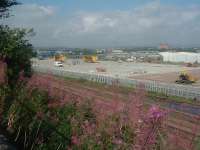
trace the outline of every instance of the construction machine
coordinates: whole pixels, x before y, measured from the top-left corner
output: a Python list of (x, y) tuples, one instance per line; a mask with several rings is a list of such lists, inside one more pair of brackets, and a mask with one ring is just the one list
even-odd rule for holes
[(84, 62), (91, 63), (96, 63), (98, 59), (98, 57), (93, 55), (87, 55), (83, 56), (83, 58)]
[(60, 62), (64, 62), (65, 60), (65, 56), (61, 54), (56, 54), (54, 57), (55, 61)]
[(195, 63), (186, 63), (185, 66), (188, 67), (198, 67), (199, 66), (198, 62), (193, 62)]
[(179, 76), (179, 79), (175, 81), (177, 82), (175, 83), (182, 84), (191, 84), (196, 82), (198, 80), (190, 74), (185, 70), (184, 71), (183, 70)]

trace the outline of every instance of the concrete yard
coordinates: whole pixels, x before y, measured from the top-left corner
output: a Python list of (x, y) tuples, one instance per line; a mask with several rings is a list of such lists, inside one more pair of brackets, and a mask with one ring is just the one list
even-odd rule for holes
[[(100, 61), (97, 63), (86, 63), (81, 60), (79, 60), (79, 64), (75, 65), (71, 62), (75, 61), (70, 59), (65, 62), (63, 67), (59, 69), (64, 69), (70, 71), (90, 73), (106, 74), (106, 75), (122, 77), (136, 79), (141, 79), (152, 80), (169, 83), (173, 83), (176, 79), (177, 80), (179, 75), (181, 71), (186, 70), (194, 76), (199, 79), (200, 79), (200, 67), (185, 67), (180, 65), (162, 64), (143, 63), (125, 62), (104, 61)], [(59, 68), (55, 66), (54, 65), (54, 60), (49, 59), (47, 60), (36, 60), (38, 59), (34, 60), (33, 59), (34, 65), (37, 65), (49, 68)], [(107, 72), (97, 72), (97, 68), (105, 68)], [(200, 85), (200, 81), (199, 80), (196, 84), (196, 85)]]

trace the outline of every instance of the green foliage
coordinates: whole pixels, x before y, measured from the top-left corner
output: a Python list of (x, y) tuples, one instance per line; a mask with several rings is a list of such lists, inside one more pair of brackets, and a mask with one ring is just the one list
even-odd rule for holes
[(20, 4), (15, 0), (1, 0), (0, 3), (0, 18), (5, 18), (9, 17), (9, 13), (8, 12), (10, 7), (16, 5)]
[(200, 137), (197, 137), (194, 142), (195, 144), (195, 150), (199, 150), (200, 148)]
[(155, 101), (159, 101), (164, 100), (162, 101), (167, 101), (171, 102), (170, 101), (179, 103), (194, 104), (199, 104), (199, 102), (192, 99), (187, 98), (189, 99), (187, 99), (182, 97), (174, 96), (169, 96), (163, 93), (150, 92), (149, 91), (147, 96), (153, 100)]
[[(14, 87), (18, 81), (20, 72), (23, 72), (25, 77), (30, 77), (31, 75), (31, 63), (30, 59), (32, 58), (33, 54), (32, 50), (32, 46), (29, 42), (27, 38), (27, 36), (33, 35), (33, 29), (28, 30), (16, 28), (14, 29), (9, 28), (8, 26), (0, 25), (0, 58), (1, 62), (3, 60), (7, 65), (7, 77), (8, 83), (10, 87)], [(20, 4), (15, 0), (1, 0), (0, 3), (0, 19), (4, 18), (5, 17), (9, 17), (9, 8), (12, 6)]]
[(4, 61), (7, 65), (7, 80), (10, 87), (15, 87), (20, 76), (20, 72), (23, 72), (23, 76), (26, 77), (30, 77), (32, 73), (31, 68), (31, 59), (33, 55), (32, 49), (32, 45), (28, 42), (27, 36), (32, 36), (33, 34), (33, 30), (19, 29), (20, 28), (11, 29), (7, 26), (0, 26), (0, 59)]
[[(18, 142), (24, 149), (47, 150), (54, 150), (56, 149), (65, 150), (68, 148), (75, 150), (84, 149), (82, 150), (92, 149), (96, 150), (107, 149), (130, 149), (134, 140), (134, 130), (127, 124), (123, 123), (118, 115), (111, 116), (101, 121), (97, 120), (97, 118), (92, 107), (92, 102), (86, 100), (82, 103), (70, 102), (59, 108), (56, 104), (55, 107), (47, 105), (52, 102), (52, 98), (49, 97), (47, 93), (36, 89), (30, 91), (22, 87), (16, 93), (15, 97), (9, 110), (4, 112), (4, 116), (2, 124), (9, 129), (10, 133), (14, 136), (14, 140)], [(115, 143), (116, 138), (123, 142), (121, 144)], [(77, 142), (73, 140), (73, 137), (76, 137)], [(119, 125), (123, 125), (120, 130)]]
[(1, 85), (0, 86), (0, 121), (2, 121), (2, 117), (4, 110), (5, 101), (7, 88), (5, 86)]
[(123, 126), (121, 130), (122, 130), (122, 139), (127, 143), (134, 143), (134, 139), (136, 135), (135, 134), (133, 129), (131, 128), (129, 128), (131, 127), (126, 125), (124, 126)]
[[(65, 107), (52, 109), (48, 108), (48, 102), (49, 98), (47, 93), (37, 90), (29, 91), (23, 88), (18, 90), (18, 94), (16, 95), (14, 100), (8, 112), (4, 115), (3, 122), (4, 127), (8, 125), (8, 128), (13, 135), (15, 135), (15, 141), (17, 141), (26, 149), (30, 149), (31, 147), (35, 149), (51, 149), (53, 150), (59, 147), (62, 149), (66, 148), (66, 146), (70, 144), (71, 132), (71, 127), (69, 119), (66, 117), (74, 113), (74, 109), (75, 111), (74, 105), (69, 105)], [(40, 146), (36, 145), (40, 144)]]

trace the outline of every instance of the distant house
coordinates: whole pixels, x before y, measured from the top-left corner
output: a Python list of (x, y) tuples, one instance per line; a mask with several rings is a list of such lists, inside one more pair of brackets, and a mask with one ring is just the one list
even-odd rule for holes
[(200, 50), (199, 49), (195, 51), (198, 53), (200, 53)]
[(162, 43), (159, 45), (159, 49), (162, 50), (168, 50), (169, 49), (169, 45), (164, 43)]
[(115, 54), (119, 54), (123, 53), (123, 50), (112, 50), (112, 53)]

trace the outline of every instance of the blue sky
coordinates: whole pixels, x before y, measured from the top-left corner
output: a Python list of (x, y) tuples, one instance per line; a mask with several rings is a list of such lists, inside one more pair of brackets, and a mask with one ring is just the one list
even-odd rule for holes
[(21, 0), (22, 4), (12, 9), (13, 16), (6, 20), (6, 23), (15, 27), (34, 28), (36, 35), (32, 40), (33, 44), (36, 46), (57, 46), (80, 47), (95, 47), (140, 46), (155, 46), (162, 42), (168, 43), (173, 46), (183, 46), (187, 47), (192, 46), (200, 46), (200, 0)]
[(21, 2), (26, 4), (35, 3), (42, 5), (52, 5), (58, 7), (60, 12), (62, 13), (63, 12), (71, 13), (74, 11), (104, 11), (123, 10), (129, 10), (139, 5), (141, 5), (145, 3), (151, 1), (149, 0), (58, 0), (60, 1), (52, 0), (21, 0)]
[(199, 0), (160, 0), (161, 3), (165, 4), (176, 5), (180, 5), (178, 6), (183, 5), (188, 5), (195, 4), (199, 4), (200, 2)]
[(92, 11), (96, 10), (101, 11), (122, 10), (126, 10), (131, 9), (134, 7), (136, 7), (152, 1), (157, 1), (161, 3), (161, 4), (174, 5), (178, 6), (191, 5), (200, 4), (200, 1), (198, 0), (21, 0), (21, 2), (27, 4), (31, 3), (35, 3), (43, 5), (52, 5), (57, 6), (61, 8), (66, 8), (62, 10), (65, 11), (66, 9), (75, 10), (83, 10)]

